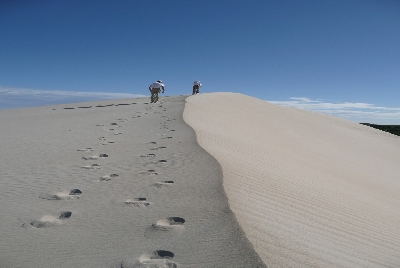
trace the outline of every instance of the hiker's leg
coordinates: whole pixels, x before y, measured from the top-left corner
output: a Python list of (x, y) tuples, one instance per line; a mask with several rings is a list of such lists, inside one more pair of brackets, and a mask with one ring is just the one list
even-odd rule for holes
[(161, 89), (158, 89), (157, 91), (156, 98), (156, 102), (158, 102), (159, 98), (159, 94), (161, 93)]
[(156, 101), (157, 94), (157, 90), (156, 89), (152, 89), (151, 92), (152, 96), (151, 94), (151, 103), (155, 103)]

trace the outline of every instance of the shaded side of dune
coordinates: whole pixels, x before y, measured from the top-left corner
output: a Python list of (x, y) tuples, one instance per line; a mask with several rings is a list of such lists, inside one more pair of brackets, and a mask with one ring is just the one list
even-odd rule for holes
[(246, 237), (230, 209), (222, 184), (222, 172), (219, 163), (197, 143), (194, 131), (183, 120), (182, 115), (186, 96), (162, 97), (159, 103), (150, 104), (148, 98), (103, 101), (0, 111), (0, 124), (2, 131), (0, 168), (2, 172), (0, 194), (1, 208), (0, 235), (0, 267), (83, 267), (87, 268), (108, 267), (210, 267), (266, 267)]

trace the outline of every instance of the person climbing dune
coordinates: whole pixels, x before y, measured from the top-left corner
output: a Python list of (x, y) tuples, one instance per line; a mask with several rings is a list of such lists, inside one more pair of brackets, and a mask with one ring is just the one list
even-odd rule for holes
[(155, 103), (158, 101), (159, 97), (160, 96), (158, 96), (160, 92), (163, 93), (165, 92), (165, 86), (161, 80), (157, 80), (157, 81), (153, 83), (149, 86), (149, 90), (151, 93), (151, 103)]
[(200, 80), (199, 82), (198, 80), (194, 82), (193, 87), (193, 91), (192, 95), (199, 94), (199, 89), (201, 88), (202, 84), (201, 85)]

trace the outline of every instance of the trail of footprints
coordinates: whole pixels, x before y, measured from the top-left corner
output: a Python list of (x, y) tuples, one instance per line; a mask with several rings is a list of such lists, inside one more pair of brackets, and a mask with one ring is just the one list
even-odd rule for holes
[[(185, 219), (178, 217), (168, 217), (152, 223), (144, 232), (144, 236), (148, 239), (165, 239), (179, 235), (185, 231), (184, 227)], [(150, 267), (154, 268), (161, 267), (166, 267), (171, 268), (178, 267), (177, 263), (173, 261), (174, 253), (166, 250), (154, 250), (156, 251), (145, 252), (141, 255), (136, 263), (129, 263), (121, 262), (112, 267)], [(53, 227), (64, 223), (65, 220), (69, 219), (72, 215), (72, 211), (61, 211), (61, 212), (49, 215), (45, 215), (39, 219), (21, 225), (26, 228), (42, 228)], [(47, 200), (78, 200), (83, 193), (80, 189), (71, 189), (53, 193), (42, 193), (39, 198)], [(82, 157), (81, 159), (91, 161), (102, 161), (110, 156), (105, 153), (93, 154), (94, 150), (92, 147), (78, 149), (77, 151), (90, 154)], [(145, 197), (128, 198), (124, 203), (125, 205), (137, 208), (145, 208), (154, 205)], [(102, 124), (95, 125), (101, 127), (105, 131), (113, 131), (113, 135), (120, 135), (124, 133), (116, 130), (122, 127), (119, 123), (127, 123), (130, 119), (123, 118), (121, 119), (116, 119), (118, 123)], [(176, 131), (169, 128), (169, 121), (175, 120), (166, 115), (160, 117), (165, 121), (161, 123), (160, 130), (167, 132), (159, 134), (161, 140), (166, 140), (174, 138), (166, 134)], [(161, 167), (169, 162), (163, 159), (157, 160), (153, 160), (157, 157), (155, 153), (150, 152), (141, 155), (138, 157), (150, 160), (143, 165), (154, 165)], [(152, 185), (153, 189), (158, 189), (172, 186), (175, 182), (171, 180), (166, 180), (157, 182)], [(96, 179), (100, 182), (107, 182), (119, 177), (119, 174), (108, 174)], [(156, 176), (160, 174), (154, 169), (149, 169), (139, 173), (139, 175), (150, 176)], [(148, 149), (151, 151), (163, 150), (167, 148), (166, 146), (158, 146), (156, 141), (146, 143), (154, 147)], [(96, 140), (102, 145), (112, 145), (115, 141), (108, 141), (106, 137), (102, 136)], [(152, 111), (153, 107), (146, 108), (146, 112), (138, 112), (130, 118), (135, 119), (147, 114)], [(92, 163), (82, 166), (83, 169), (99, 169), (102, 167), (97, 163)], [(104, 107), (126, 105), (132, 104), (110, 104), (108, 105), (99, 105), (94, 107)], [(167, 109), (160, 105), (159, 108), (163, 108), (162, 112), (154, 110), (154, 114), (165, 114)], [(69, 110), (76, 109), (71, 107), (67, 107), (63, 109)], [(82, 107), (77, 108), (92, 108), (92, 106)]]

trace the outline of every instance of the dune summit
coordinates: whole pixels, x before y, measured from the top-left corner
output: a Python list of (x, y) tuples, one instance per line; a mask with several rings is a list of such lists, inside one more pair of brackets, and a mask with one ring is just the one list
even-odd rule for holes
[(269, 268), (278, 267), (400, 267), (400, 168), (400, 137), (349, 121), (313, 112), (277, 106), (260, 100), (239, 94), (227, 93), (213, 93), (193, 96), (186, 99), (184, 119), (195, 130), (199, 144), (221, 163), (223, 174), (223, 185), (229, 200), (230, 206), (243, 230), (259, 255)]

